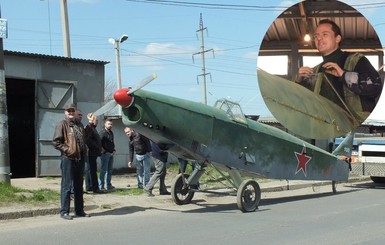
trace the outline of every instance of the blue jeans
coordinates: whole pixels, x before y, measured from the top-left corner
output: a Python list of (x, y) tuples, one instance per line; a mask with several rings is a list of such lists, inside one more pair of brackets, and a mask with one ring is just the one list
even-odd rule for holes
[(86, 191), (90, 191), (91, 190), (91, 186), (92, 186), (90, 178), (90, 174), (89, 159), (85, 161), (84, 178), (85, 185)]
[[(184, 159), (178, 158), (178, 159), (180, 166), (180, 171), (184, 173), (186, 172), (186, 168), (188, 163), (188, 161)], [(192, 161), (192, 170), (196, 169), (198, 166), (197, 162), (196, 161)]]
[[(186, 171), (187, 166), (188, 162), (186, 159), (178, 158), (178, 159), (180, 166), (180, 171), (181, 173), (185, 173)], [(191, 163), (192, 167), (192, 171), (193, 171), (198, 168), (198, 163), (196, 161), (192, 161)], [(200, 185), (199, 181), (196, 186), (198, 189)]]
[(61, 203), (60, 214), (63, 215), (70, 212), (70, 197), (72, 185), (73, 185), (74, 197), (74, 208), (76, 214), (84, 212), (83, 187), (84, 162), (84, 158), (79, 161), (72, 160), (62, 156), (61, 161), (61, 186), (60, 197)]
[(143, 188), (143, 186), (147, 185), (150, 179), (150, 175), (151, 167), (150, 158), (148, 154), (142, 155), (135, 154), (137, 155), (135, 155), (137, 162), (136, 166), (137, 180), (138, 184), (138, 188)]
[(103, 153), (100, 158), (101, 158), (101, 165), (99, 179), (99, 186), (100, 190), (104, 189), (106, 183), (106, 188), (108, 189), (112, 187), (111, 181), (113, 166), (113, 154), (111, 153)]

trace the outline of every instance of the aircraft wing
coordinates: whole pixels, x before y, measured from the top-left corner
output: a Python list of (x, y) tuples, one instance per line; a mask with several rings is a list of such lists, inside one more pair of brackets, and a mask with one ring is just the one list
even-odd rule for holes
[(351, 131), (354, 127), (352, 117), (343, 109), (331, 101), (294, 82), (285, 79), (277, 76), (272, 75), (258, 68), (258, 80), (261, 93), (267, 106), (274, 117), (293, 133), (309, 138), (320, 139), (332, 138), (344, 135)]

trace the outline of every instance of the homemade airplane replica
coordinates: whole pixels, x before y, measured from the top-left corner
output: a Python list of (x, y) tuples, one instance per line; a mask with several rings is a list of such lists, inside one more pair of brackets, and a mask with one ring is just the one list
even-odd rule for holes
[(256, 211), (261, 198), (261, 191), (257, 182), (252, 179), (243, 179), (242, 175), (260, 178), (296, 180), (330, 180), (333, 184), (333, 189), (335, 193), (335, 182), (340, 181), (347, 181), (349, 173), (349, 162), (345, 159), (351, 155), (352, 136), (347, 137), (332, 154), (279, 129), (246, 118), (238, 104), (226, 99), (218, 100), (214, 106), (202, 104), (143, 90), (141, 88), (157, 76), (153, 75), (143, 80), (136, 88), (123, 88), (116, 91), (114, 95), (115, 100), (108, 103), (94, 113), (96, 116), (104, 113), (118, 104), (122, 106), (122, 119), (124, 124), (158, 144), (166, 150), (179, 158), (196, 160), (201, 165), (190, 174), (184, 173), (179, 174), (173, 181), (171, 188), (171, 195), (176, 204), (187, 204), (191, 202), (198, 182), (205, 171), (205, 167), (210, 164), (220, 171), (228, 172), (229, 180), (233, 187), (237, 189), (237, 205), (242, 212)]

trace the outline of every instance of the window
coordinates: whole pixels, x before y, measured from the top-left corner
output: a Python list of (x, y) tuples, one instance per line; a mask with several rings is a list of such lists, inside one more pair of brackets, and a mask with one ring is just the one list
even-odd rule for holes
[(322, 62), (323, 60), (321, 56), (303, 56), (303, 66), (312, 67), (314, 67)]
[(278, 75), (287, 75), (288, 73), (288, 56), (286, 55), (278, 55), (276, 56), (258, 56), (257, 64), (258, 68), (259, 68), (271, 74)]

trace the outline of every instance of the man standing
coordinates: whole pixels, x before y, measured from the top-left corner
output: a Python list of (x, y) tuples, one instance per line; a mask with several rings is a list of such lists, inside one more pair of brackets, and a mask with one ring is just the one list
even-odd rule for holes
[[(112, 190), (116, 188), (111, 184), (112, 173), (113, 167), (113, 159), (114, 161), (113, 154), (115, 153), (114, 136), (112, 129), (113, 124), (111, 119), (107, 118), (105, 120), (103, 129), (99, 133), (101, 140), (102, 151), (101, 160), (101, 164), (99, 180), (99, 187), (101, 191), (108, 190)], [(106, 189), (104, 188), (106, 183)]]
[(86, 190), (94, 193), (98, 193), (100, 192), (98, 184), (97, 169), (97, 157), (101, 155), (102, 147), (101, 143), (101, 139), (96, 129), (98, 123), (98, 119), (91, 113), (86, 116), (90, 118), (89, 123), (86, 127), (86, 131), (90, 131), (91, 133), (87, 141), (88, 151), (88, 156), (86, 176)]
[(138, 188), (143, 188), (148, 182), (150, 178), (151, 165), (149, 157), (148, 152), (151, 152), (151, 148), (150, 141), (145, 137), (136, 132), (132, 128), (125, 127), (124, 132), (129, 138), (129, 156), (128, 167), (132, 167), (132, 163), (134, 158), (134, 154), (135, 152), (135, 157), (137, 161), (136, 168)]
[(368, 59), (361, 54), (344, 52), (339, 47), (342, 37), (340, 28), (331, 20), (325, 19), (320, 21), (313, 36), (316, 47), (322, 56), (323, 62), (314, 68), (306, 67), (300, 67), (296, 78), (296, 82), (306, 86), (306, 84), (311, 76), (320, 72), (325, 74), (325, 76), (318, 76), (321, 82), (316, 84), (321, 84), (319, 90), (321, 95), (337, 104), (354, 115), (357, 121), (362, 123), (375, 107), (377, 98), (380, 94), (382, 89), (381, 79), (378, 73), (370, 63)]
[(69, 104), (64, 107), (65, 119), (59, 122), (54, 132), (53, 143), (54, 147), (61, 152), (61, 174), (62, 178), (61, 183), (61, 189), (60, 193), (61, 197), (61, 203), (60, 214), (61, 218), (68, 220), (72, 220), (72, 216), (69, 215), (70, 209), (70, 200), (71, 188), (73, 184), (74, 198), (74, 203), (75, 215), (81, 217), (90, 217), (90, 215), (84, 212), (83, 187), (84, 162), (87, 154), (86, 137), (86, 133), (83, 127), (79, 125), (75, 118), (76, 105), (72, 104)]
[(170, 195), (170, 192), (168, 192), (165, 184), (166, 168), (167, 161), (168, 157), (168, 154), (161, 145), (155, 144), (154, 142), (150, 141), (151, 145), (151, 155), (154, 162), (155, 167), (155, 171), (154, 173), (147, 184), (146, 186), (145, 184), (144, 190), (148, 197), (152, 197), (154, 196), (152, 192), (153, 189), (157, 181), (160, 180), (159, 190), (159, 194), (162, 195)]
[(75, 119), (76, 119), (78, 124), (81, 125), (83, 125), (82, 122), (83, 115), (82, 112), (83, 111), (77, 110), (75, 112)]

